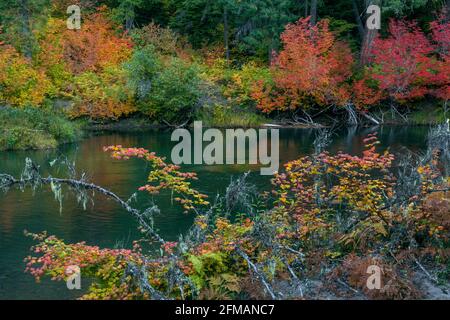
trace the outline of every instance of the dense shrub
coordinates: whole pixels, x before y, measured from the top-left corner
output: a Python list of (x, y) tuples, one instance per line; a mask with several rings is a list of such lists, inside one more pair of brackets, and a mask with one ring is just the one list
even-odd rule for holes
[(113, 24), (109, 21), (107, 16), (101, 10), (87, 17), (83, 20), (83, 28), (79, 30), (70, 30), (66, 29), (63, 33), (63, 51), (64, 59), (72, 72), (76, 74), (86, 71), (90, 71), (97, 72), (108, 66), (115, 66), (125, 61), (130, 57), (132, 49), (132, 42), (126, 37), (117, 36), (113, 28)]
[(161, 119), (171, 122), (183, 121), (189, 118), (195, 108), (198, 104), (198, 100), (200, 95), (199, 84), (199, 80), (196, 67), (184, 64), (181, 60), (174, 58), (169, 64), (158, 76), (155, 80), (152, 87), (152, 92), (147, 102), (141, 105), (140, 108), (145, 114), (153, 115)]
[(10, 108), (0, 109), (0, 150), (7, 150), (53, 148), (62, 143), (73, 142), (81, 137), (81, 130), (77, 124), (69, 121), (61, 115), (51, 111), (40, 110), (35, 108), (16, 109)]
[(152, 83), (162, 68), (162, 63), (153, 45), (149, 45), (135, 50), (130, 60), (125, 65), (127, 72), (127, 79), (128, 85), (133, 91), (137, 99), (145, 99), (149, 96), (152, 89)]
[(127, 79), (125, 70), (119, 66), (106, 67), (101, 73), (86, 72), (76, 76), (73, 81), (70, 92), (73, 98), (74, 106), (69, 112), (72, 117), (86, 116), (92, 119), (116, 119), (127, 115), (136, 111), (132, 92), (127, 86)]
[(272, 66), (274, 85), (268, 85), (262, 81), (256, 86), (252, 95), (261, 110), (268, 113), (277, 110), (285, 111), (286, 110), (307, 109), (317, 105), (323, 106), (332, 105), (345, 105), (349, 100), (349, 87), (347, 82), (352, 74), (353, 57), (349, 48), (346, 44), (337, 40), (335, 36), (329, 29), (329, 20), (322, 20), (312, 28), (308, 17), (288, 26), (281, 36), (283, 49), (276, 57)]
[(37, 35), (37, 39), (39, 44), (40, 50), (37, 54), (34, 59), (36, 65), (44, 70), (52, 85), (49, 94), (50, 96), (56, 98), (67, 95), (70, 82), (73, 77), (67, 62), (64, 58), (64, 48), (65, 40), (63, 31), (66, 27), (66, 22), (61, 19), (50, 18), (45, 26)]
[(188, 60), (190, 57), (190, 46), (181, 36), (169, 28), (161, 27), (153, 22), (139, 29), (133, 30), (131, 35), (134, 43), (140, 47), (150, 46), (154, 47), (155, 51), (162, 55), (173, 56)]
[(261, 83), (266, 86), (274, 83), (273, 82), (272, 75), (269, 68), (264, 66), (258, 66), (256, 63), (250, 62), (245, 64), (239, 69), (234, 69), (230, 71), (230, 79), (227, 83), (224, 92), (225, 96), (235, 99), (235, 103), (238, 105), (250, 106), (248, 105), (254, 106), (255, 101), (252, 97), (253, 90), (256, 83)]
[(171, 123), (183, 122), (189, 119), (198, 103), (200, 95), (200, 79), (198, 76), (198, 68), (194, 65), (190, 65), (178, 58), (171, 58), (169, 62), (164, 63), (156, 52), (153, 46), (148, 46), (136, 51), (126, 66), (128, 71), (128, 83), (133, 90), (136, 97), (138, 109), (143, 113), (154, 119)]
[(42, 104), (50, 87), (50, 82), (42, 70), (34, 68), (31, 62), (17, 52), (13, 47), (5, 45), (0, 45), (0, 104), (4, 104), (21, 107), (28, 105), (38, 105)]
[(448, 52), (450, 32), (449, 23), (439, 19), (431, 23), (431, 35), (427, 36), (419, 27), (416, 22), (397, 21), (392, 20), (389, 25), (389, 36), (385, 38), (377, 38), (374, 42), (371, 52), (371, 65), (364, 72), (363, 78), (355, 82), (355, 104), (360, 108), (376, 104), (386, 99), (402, 104), (416, 99), (422, 99), (427, 95), (433, 95), (445, 101), (449, 98), (449, 86), (450, 82)]

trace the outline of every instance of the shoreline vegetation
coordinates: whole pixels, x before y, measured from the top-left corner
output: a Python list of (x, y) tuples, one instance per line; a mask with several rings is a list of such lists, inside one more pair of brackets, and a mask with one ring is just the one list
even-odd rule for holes
[[(164, 130), (176, 128), (165, 123), (150, 122), (148, 118), (141, 115), (136, 115), (120, 119), (100, 122), (84, 119), (70, 120), (63, 114), (53, 113), (32, 108), (19, 109), (7, 108), (0, 108), (0, 151), (29, 150), (50, 149), (55, 148), (62, 144), (75, 142), (91, 135), (100, 134), (104, 132), (120, 132), (118, 133), (143, 132), (153, 130)], [(203, 121), (204, 128), (260, 128), (264, 127), (281, 128), (317, 129), (334, 127), (342, 125), (325, 117), (316, 120), (314, 124), (296, 123), (285, 119), (277, 120), (254, 114), (234, 114), (231, 118), (221, 117), (214, 118), (209, 112), (208, 116), (203, 115), (192, 121)], [(428, 107), (427, 109), (414, 111), (407, 118), (391, 113), (392, 118), (386, 117), (384, 123), (380, 126), (432, 126), (446, 122), (444, 110)], [(375, 127), (373, 123), (366, 121), (358, 125), (366, 127)], [(189, 129), (193, 123), (189, 123), (184, 126)], [(342, 119), (344, 126), (348, 124)]]
[[(255, 128), (271, 126), (281, 128), (303, 128), (307, 129), (320, 128), (330, 128), (339, 123), (349, 127), (345, 117), (330, 120), (330, 118), (325, 116), (317, 119), (314, 123), (297, 123), (287, 119), (277, 119), (252, 113), (241, 112), (228, 117), (210, 117), (213, 112), (207, 111), (208, 116), (201, 115), (182, 127), (191, 128), (194, 121), (202, 121), (205, 128)], [(392, 126), (432, 126), (444, 123), (450, 116), (450, 112), (446, 112), (444, 108), (434, 107), (435, 104), (428, 104), (428, 106), (421, 103), (420, 106), (424, 109), (417, 109), (403, 116), (393, 113), (388, 109), (379, 111), (378, 115), (384, 114), (385, 120), (379, 125)], [(104, 122), (85, 122), (84, 129), (88, 131), (106, 131), (127, 132), (173, 128), (177, 126), (170, 126), (164, 123), (150, 122), (144, 117), (137, 115), (121, 119)], [(365, 127), (372, 127), (378, 126), (369, 121), (362, 121), (357, 125)]]
[(58, 145), (77, 141), (83, 137), (83, 131), (81, 125), (68, 120), (65, 116), (32, 108), (22, 109), (0, 108), (0, 151), (38, 149), (45, 149), (56, 148)]
[[(209, 127), (255, 127), (265, 124), (300, 127), (321, 127), (335, 124), (360, 125), (439, 124), (449, 117), (448, 100), (450, 96), (450, 32), (448, 2), (429, 4), (425, 1), (409, 5), (394, 1), (384, 4), (380, 30), (364, 30), (363, 1), (346, 1), (323, 2), (314, 9), (296, 1), (284, 0), (272, 6), (270, 1), (260, 0), (256, 5), (228, 0), (212, 5), (201, 0), (195, 5), (189, 1), (148, 8), (154, 15), (141, 15), (139, 11), (147, 6), (139, 1), (123, 0), (117, 4), (99, 5), (94, 1), (78, 0), (83, 12), (80, 29), (67, 29), (65, 2), (53, 1), (40, 12), (31, 10), (40, 0), (29, 0), (29, 16), (23, 17), (22, 4), (14, 0), (6, 0), (0, 7), (0, 112), (8, 114), (8, 109), (35, 109), (47, 114), (56, 113), (66, 130), (72, 123), (74, 133), (81, 123), (88, 130), (140, 130), (144, 128), (189, 126), (197, 119)], [(54, 137), (52, 132), (38, 131), (35, 136), (20, 131), (42, 130), (30, 124), (29, 128), (11, 122), (3, 125), (3, 131), (9, 133), (1, 141), (0, 149), (49, 148), (75, 139), (71, 137)], [(259, 21), (258, 10), (278, 16), (279, 20)], [(21, 30), (16, 27), (24, 18), (26, 25)], [(186, 21), (197, 21), (186, 30)], [(15, 143), (13, 139), (22, 139), (24, 143)]]
[[(95, 121), (87, 119), (68, 119), (64, 113), (53, 112), (31, 108), (18, 109), (2, 107), (0, 111), (0, 151), (48, 149), (55, 148), (59, 145), (78, 141), (92, 134), (99, 134), (103, 132), (142, 132), (152, 130), (165, 130), (177, 127), (162, 123), (151, 121), (146, 117), (138, 114), (117, 120)], [(331, 120), (326, 117), (319, 118), (313, 124), (303, 123), (295, 123), (286, 119), (275, 119), (252, 113), (243, 112), (233, 113), (232, 111), (222, 112), (219, 116), (212, 110), (202, 114), (192, 121), (202, 121), (205, 128), (259, 128), (263, 127), (282, 128), (297, 128), (312, 129), (327, 128), (346, 125), (345, 118), (341, 119), (341, 123), (337, 123), (336, 119)], [(445, 123), (447, 116), (444, 109), (435, 108), (431, 104), (425, 107), (421, 103), (422, 109), (414, 111), (406, 116), (401, 116), (388, 111), (384, 112), (385, 120), (382, 126), (430, 126)], [(372, 127), (376, 125), (367, 120), (358, 125), (366, 127)], [(193, 123), (186, 123), (184, 127), (190, 128)], [(227, 114), (232, 114), (228, 119)]]

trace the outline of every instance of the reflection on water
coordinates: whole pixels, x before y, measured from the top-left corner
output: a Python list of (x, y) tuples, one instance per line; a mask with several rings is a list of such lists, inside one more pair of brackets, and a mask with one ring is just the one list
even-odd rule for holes
[[(64, 196), (63, 212), (59, 213), (59, 204), (55, 201), (52, 193), (48, 189), (37, 191), (34, 197), (29, 189), (24, 192), (13, 190), (6, 195), (0, 194), (0, 299), (51, 299), (72, 298), (79, 293), (67, 290), (64, 283), (56, 283), (45, 280), (40, 284), (36, 284), (31, 276), (23, 273), (24, 267), (23, 258), (29, 254), (28, 248), (33, 244), (31, 240), (23, 236), (23, 231), (40, 232), (45, 230), (69, 242), (84, 241), (104, 247), (122, 246), (130, 247), (133, 240), (139, 237), (135, 222), (131, 216), (122, 210), (113, 202), (97, 196), (94, 204), (85, 211), (78, 206), (73, 196), (66, 192)], [(16, 152), (0, 152), (0, 171), (20, 175), (26, 157), (30, 157), (41, 166), (41, 171), (46, 174), (58, 175), (57, 170), (49, 167), (49, 162), (59, 156), (65, 156), (75, 163), (79, 172), (85, 172), (91, 181), (111, 190), (126, 200), (139, 186), (144, 185), (149, 168), (145, 163), (136, 159), (125, 161), (112, 160), (109, 155), (102, 152), (102, 147), (108, 145), (137, 146), (147, 148), (170, 159), (171, 148), (177, 143), (170, 141), (170, 132), (149, 132), (136, 134), (111, 134), (89, 138), (77, 144), (63, 146), (57, 150)], [(202, 166), (190, 165), (184, 167), (185, 170), (198, 172), (199, 180), (193, 185), (202, 192), (213, 196), (224, 191), (232, 176), (248, 171), (254, 172), (251, 179), (261, 190), (270, 187), (270, 176), (259, 176), (259, 167), (254, 165), (224, 165)], [(171, 204), (169, 193), (152, 198), (142, 194), (138, 198), (137, 207), (149, 206), (154, 200), (161, 209), (161, 215), (155, 219), (155, 224), (163, 236), (174, 241), (178, 234), (185, 232), (192, 222), (193, 216), (183, 214), (179, 207)], [(389, 147), (394, 153), (404, 147), (418, 151), (424, 148), (428, 127), (385, 127), (377, 129), (383, 148)], [(310, 153), (316, 132), (312, 130), (300, 129), (281, 129), (280, 134), (280, 162), (284, 163)], [(346, 129), (337, 133), (329, 149), (332, 153), (340, 150), (353, 154), (359, 154), (363, 147), (362, 138), (375, 129)]]

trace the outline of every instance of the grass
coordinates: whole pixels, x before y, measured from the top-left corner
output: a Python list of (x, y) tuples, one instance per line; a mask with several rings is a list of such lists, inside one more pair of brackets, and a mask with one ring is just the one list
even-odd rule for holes
[(0, 109), (0, 150), (16, 150), (39, 149), (55, 148), (60, 144), (76, 141), (82, 136), (82, 132), (78, 124), (70, 121), (63, 116), (51, 111), (46, 111), (35, 108), (28, 108), (20, 109), (4, 107)]
[(433, 100), (431, 101), (425, 101), (419, 102), (415, 105), (412, 113), (408, 117), (411, 123), (411, 124), (422, 125), (434, 125), (446, 122), (446, 118), (450, 118), (450, 106), (447, 106), (447, 114), (445, 114), (445, 110), (443, 102)]
[(241, 127), (243, 128), (258, 127), (267, 122), (266, 118), (254, 112), (248, 111), (244, 109), (230, 107), (226, 107), (219, 105), (215, 105), (215, 106), (202, 109), (197, 115), (196, 120), (198, 121), (202, 121), (204, 127), (226, 128)]
[(446, 116), (443, 109), (444, 108), (438, 108), (426, 108), (419, 110), (413, 112), (409, 117), (411, 123), (419, 125), (425, 125), (434, 124), (432, 125), (443, 123), (446, 121), (446, 118), (450, 118), (450, 108)]

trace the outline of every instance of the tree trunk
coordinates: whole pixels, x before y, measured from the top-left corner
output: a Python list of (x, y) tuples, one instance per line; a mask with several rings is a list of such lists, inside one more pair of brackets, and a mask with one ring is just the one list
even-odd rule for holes
[(375, 118), (371, 116), (367, 113), (363, 112), (360, 112), (360, 114), (370, 121), (376, 125), (380, 125), (380, 121), (376, 120)]
[[(368, 26), (365, 26), (365, 30), (364, 37), (362, 45), (360, 61), (362, 65), (367, 65), (370, 59), (370, 54), (371, 52), (374, 39), (376, 38), (378, 34), (378, 30), (376, 29), (371, 30), (366, 27)], [(376, 5), (380, 5), (380, 1), (378, 0), (366, 0), (365, 3), (365, 8), (367, 8), (372, 4)]]
[(131, 3), (127, 5), (125, 9), (126, 10), (125, 15), (125, 27), (126, 31), (130, 31), (133, 28), (134, 24), (134, 18), (135, 16), (134, 7)]
[(311, 25), (314, 26), (317, 24), (317, 0), (312, 0), (311, 3)]
[(22, 25), (22, 33), (24, 41), (23, 49), (23, 53), (25, 57), (31, 59), (32, 57), (32, 35), (30, 27), (30, 16), (28, 0), (21, 0), (20, 3), (20, 13)]
[(362, 65), (364, 65), (368, 64), (370, 60), (370, 56), (373, 44), (374, 39), (376, 38), (378, 34), (378, 30), (374, 29), (376, 30), (366, 30), (364, 38), (362, 45), (361, 56), (360, 60)]
[(446, 0), (445, 8), (446, 12), (446, 18), (448, 22), (450, 19), (450, 0)]
[(229, 42), (229, 37), (228, 32), (229, 34), (228, 19), (228, 15), (226, 6), (225, 5), (223, 10), (224, 28), (224, 42), (226, 53), (226, 60), (228, 64), (229, 62), (230, 57)]
[(352, 0), (353, 9), (355, 18), (357, 24), (358, 30), (361, 40), (362, 41), (364, 41), (365, 34), (365, 30), (364, 25), (361, 19), (361, 15), (356, 0)]
[(272, 65), (273, 55), (272, 41), (271, 40), (268, 46), (268, 57), (269, 65)]
[(305, 17), (308, 17), (309, 15), (308, 0), (304, 0), (305, 4)]

